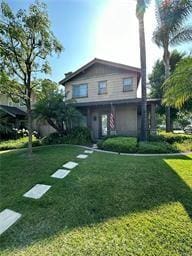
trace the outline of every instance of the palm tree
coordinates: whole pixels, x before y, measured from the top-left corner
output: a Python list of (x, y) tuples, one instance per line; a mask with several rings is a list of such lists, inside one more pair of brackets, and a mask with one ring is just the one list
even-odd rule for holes
[(178, 108), (180, 108), (185, 104), (190, 101), (192, 101), (192, 57), (186, 57), (178, 63), (176, 68), (172, 75), (167, 79), (164, 85), (165, 86), (164, 103), (172, 106)]
[[(163, 59), (165, 70), (165, 79), (169, 78), (170, 72), (170, 56), (169, 47), (183, 43), (192, 40), (192, 26), (188, 26), (184, 25), (184, 22), (192, 10), (192, 0), (176, 0), (172, 1), (168, 0), (161, 0), (163, 1), (156, 0), (157, 12), (157, 27), (154, 33), (153, 37), (155, 42), (158, 46), (163, 48), (164, 53), (163, 54)], [(166, 112), (166, 130), (167, 132), (171, 131), (170, 108), (168, 105)]]
[(142, 141), (146, 141), (147, 139), (147, 131), (148, 127), (147, 120), (147, 109), (146, 90), (146, 56), (145, 37), (144, 20), (144, 16), (147, 5), (149, 1), (145, 0), (137, 0), (136, 13), (137, 19), (138, 17), (139, 27), (139, 32), (140, 52), (141, 72), (141, 79), (142, 97), (141, 116), (141, 139)]

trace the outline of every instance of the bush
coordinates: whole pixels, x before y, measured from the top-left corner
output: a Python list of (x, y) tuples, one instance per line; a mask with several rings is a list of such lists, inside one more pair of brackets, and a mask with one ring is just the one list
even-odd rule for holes
[(137, 139), (133, 137), (115, 137), (111, 138), (107, 138), (107, 139), (103, 141), (98, 143), (98, 147), (102, 149), (112, 151), (125, 153), (129, 153), (136, 152), (137, 150)]
[(178, 134), (162, 132), (158, 135), (151, 135), (150, 137), (150, 141), (154, 141), (165, 142), (172, 144), (176, 142), (181, 143), (185, 141), (186, 140), (191, 140), (191, 144), (192, 142), (192, 135), (182, 134)]
[(69, 134), (65, 135), (60, 134), (55, 132), (46, 137), (45, 136), (42, 140), (42, 144), (46, 145), (53, 144), (73, 144), (82, 145), (86, 145), (91, 143), (91, 137), (90, 132), (87, 128), (83, 127), (76, 127), (72, 129)]
[[(4, 141), (0, 143), (0, 151), (4, 150), (17, 149), (22, 148), (26, 148), (28, 145), (28, 137), (23, 137), (25, 138), (22, 138), (14, 140), (10, 140)], [(32, 146), (34, 147), (42, 145), (40, 144), (42, 143), (38, 140), (33, 136)]]
[(139, 145), (138, 149), (138, 153), (153, 153), (151, 154), (160, 153), (169, 153), (178, 152), (177, 148), (173, 145), (168, 144), (170, 143), (162, 142), (140, 142)]
[(183, 152), (192, 151), (192, 141), (190, 140), (186, 140), (181, 143), (176, 142), (174, 143), (173, 144), (174, 147), (177, 148), (178, 151)]

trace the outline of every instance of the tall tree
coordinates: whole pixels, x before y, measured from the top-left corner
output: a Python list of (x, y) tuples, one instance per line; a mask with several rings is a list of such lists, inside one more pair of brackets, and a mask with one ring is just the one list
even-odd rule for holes
[(140, 49), (140, 53), (141, 73), (141, 83), (142, 97), (141, 116), (141, 139), (142, 141), (146, 141), (147, 139), (147, 132), (148, 128), (147, 119), (147, 108), (146, 89), (146, 56), (145, 37), (144, 18), (145, 11), (148, 3), (150, 1), (144, 0), (137, 0), (136, 11), (136, 15), (138, 19), (139, 25), (139, 35)]
[[(170, 56), (169, 47), (180, 44), (184, 42), (191, 41), (192, 39), (192, 26), (188, 25), (188, 26), (184, 25), (185, 20), (191, 12), (192, 8), (192, 0), (176, 0), (172, 1), (168, 0), (156, 0), (157, 12), (157, 27), (155, 31), (153, 36), (154, 40), (158, 46), (163, 48), (164, 53), (163, 54), (163, 60), (165, 68), (165, 79), (169, 78), (170, 72)], [(166, 121), (166, 130), (168, 133), (171, 129), (170, 114), (170, 108), (171, 107), (167, 106)]]
[[(1, 72), (4, 73), (4, 84), (7, 88), (6, 92), (17, 96), (23, 99), (27, 109), (29, 137), (28, 150), (30, 156), (32, 152), (32, 121), (31, 98), (32, 92), (36, 84), (34, 81), (38, 72), (49, 73), (51, 69), (47, 61), (47, 57), (55, 53), (59, 54), (62, 50), (62, 46), (58, 41), (50, 29), (50, 23), (47, 12), (46, 5), (38, 1), (30, 5), (28, 11), (24, 10), (18, 10), (15, 15), (7, 3), (3, 1), (1, 5), (0, 32), (0, 64)], [(14, 87), (12, 84), (13, 81)]]

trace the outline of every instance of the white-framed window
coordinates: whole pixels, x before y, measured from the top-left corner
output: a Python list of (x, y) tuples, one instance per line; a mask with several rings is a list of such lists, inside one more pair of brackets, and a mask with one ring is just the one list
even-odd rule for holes
[(125, 92), (133, 90), (133, 78), (131, 77), (127, 78), (124, 78), (123, 81), (123, 91)]
[(107, 81), (99, 81), (98, 84), (98, 94), (106, 94), (107, 92)]
[(80, 84), (78, 85), (73, 85), (73, 98), (88, 97), (88, 84)]

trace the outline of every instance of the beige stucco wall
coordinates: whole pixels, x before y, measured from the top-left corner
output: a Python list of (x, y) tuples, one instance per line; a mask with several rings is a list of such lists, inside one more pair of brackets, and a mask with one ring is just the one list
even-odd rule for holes
[[(136, 73), (126, 72), (118, 74), (109, 74), (93, 76), (94, 77), (88, 78), (74, 79), (66, 84), (65, 86), (65, 90), (68, 94), (67, 95), (67, 99), (71, 99), (72, 97), (72, 86), (74, 85), (87, 83), (88, 85), (88, 97), (81, 98), (77, 98), (75, 99), (78, 103), (85, 102), (94, 102), (99, 101), (114, 100), (118, 100), (136, 98), (137, 96), (137, 77)], [(133, 78), (133, 90), (127, 92), (123, 92), (123, 78), (127, 78), (129, 77)], [(98, 95), (98, 82), (104, 80), (108, 81), (107, 82), (107, 94)]]

